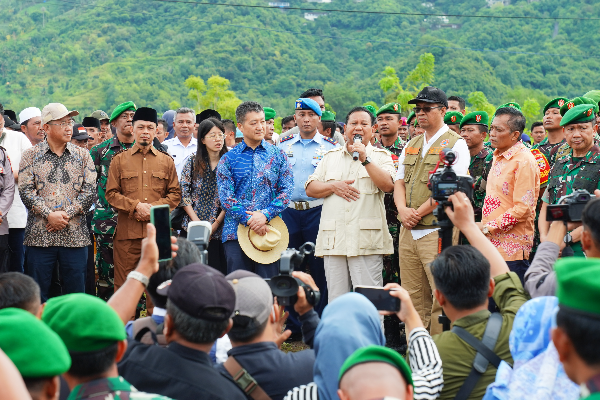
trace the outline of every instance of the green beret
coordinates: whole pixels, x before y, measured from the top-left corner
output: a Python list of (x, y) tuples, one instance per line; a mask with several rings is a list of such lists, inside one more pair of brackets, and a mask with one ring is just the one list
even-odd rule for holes
[(267, 121), (271, 119), (274, 119), (276, 115), (276, 111), (273, 109), (269, 107), (263, 107), (263, 108), (265, 115), (265, 120)]
[(407, 118), (407, 122), (408, 122), (417, 115), (415, 113), (414, 111), (411, 111)]
[(370, 105), (365, 106), (366, 110), (367, 109), (375, 116), (377, 111), (374, 106)]
[(600, 260), (596, 258), (589, 258), (569, 257), (560, 259), (555, 264), (554, 268), (556, 272), (557, 284), (556, 295), (559, 301), (559, 304), (573, 309), (600, 316)]
[(520, 105), (518, 103), (514, 102), (511, 102), (503, 104), (496, 108), (498, 109), (506, 107), (512, 107), (518, 109), (520, 112), (521, 108)]
[(476, 111), (475, 112), (471, 112), (465, 115), (462, 119), (460, 126), (461, 129), (465, 125), (471, 125), (475, 124), (480, 125), (484, 125), (489, 126), (489, 117), (486, 111)]
[(61, 337), (69, 351), (82, 352), (91, 352), (105, 348), (119, 341), (126, 340), (126, 334), (124, 325), (117, 313), (104, 301), (94, 296), (80, 293), (61, 296), (49, 299), (43, 309), (42, 320)]
[(411, 371), (407, 363), (399, 353), (383, 346), (374, 345), (370, 345), (365, 347), (360, 348), (350, 355), (343, 364), (340, 370), (339, 377), (339, 382), (348, 370), (357, 365), (372, 362), (381, 362), (389, 364), (397, 368), (408, 383), (408, 384), (413, 385), (413, 383)]
[(548, 109), (553, 108), (558, 108), (560, 109), (563, 105), (569, 101), (567, 98), (562, 97), (558, 97), (558, 98), (553, 99), (546, 104), (543, 110), (543, 114), (545, 114)]
[(444, 123), (449, 125), (460, 124), (463, 118), (463, 114), (459, 112), (455, 111), (447, 111), (444, 117)]
[(582, 97), (577, 97), (573, 99), (569, 100), (562, 106), (561, 105), (560, 112), (561, 116), (564, 116), (567, 112), (569, 110), (576, 106), (584, 104), (591, 105), (595, 106), (595, 112), (599, 111), (598, 110), (598, 104), (592, 99), (584, 96)]
[(600, 90), (591, 90), (582, 96), (593, 100), (600, 105)]
[(379, 115), (384, 113), (391, 114), (399, 114), (401, 113), (401, 109), (400, 104), (396, 103), (388, 103), (380, 108), (376, 113), (376, 116), (380, 116)]
[(579, 123), (583, 123), (593, 121), (595, 121), (595, 113), (596, 106), (589, 104), (582, 104), (572, 108), (565, 113), (560, 122), (560, 126), (565, 126), (570, 124)]
[(328, 111), (324, 111), (322, 112), (321, 121), (335, 121), (335, 114), (332, 112)]
[(41, 378), (58, 376), (68, 371), (71, 366), (71, 359), (66, 347), (61, 338), (44, 323), (30, 313), (21, 309), (13, 308), (0, 309), (0, 347), (16, 366), (22, 376), (26, 378)]
[(135, 105), (132, 101), (128, 101), (117, 106), (113, 111), (109, 120), (109, 122), (111, 122), (120, 116), (123, 112), (128, 111), (136, 111), (137, 109)]

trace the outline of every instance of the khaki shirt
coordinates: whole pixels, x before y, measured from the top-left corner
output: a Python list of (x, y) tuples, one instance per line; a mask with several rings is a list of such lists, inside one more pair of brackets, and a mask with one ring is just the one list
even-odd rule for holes
[[(333, 193), (324, 199), (315, 253), (316, 256), (333, 255), (340, 255), (349, 257), (361, 255), (392, 254), (393, 250), (392, 238), (387, 228), (386, 216), (384, 204), (384, 192), (379, 189), (371, 179), (365, 167), (361, 165), (360, 161), (354, 161), (346, 146), (327, 151), (313, 174), (306, 181), (305, 188), (312, 181), (328, 182), (348, 180), (354, 180), (353, 186), (360, 191), (359, 200), (349, 202)], [(377, 165), (393, 178), (396, 173), (392, 158), (387, 151), (373, 147), (369, 144), (366, 148), (366, 154), (371, 158), (371, 162)]]
[(144, 151), (139, 145), (135, 144), (131, 148), (114, 156), (109, 169), (106, 196), (107, 201), (118, 211), (118, 219), (115, 239), (138, 239), (146, 237), (146, 226), (149, 221), (137, 221), (134, 217), (135, 208), (139, 202), (149, 203), (153, 206), (167, 204), (173, 209), (181, 202), (181, 192), (173, 159), (168, 155), (159, 151), (152, 146)]

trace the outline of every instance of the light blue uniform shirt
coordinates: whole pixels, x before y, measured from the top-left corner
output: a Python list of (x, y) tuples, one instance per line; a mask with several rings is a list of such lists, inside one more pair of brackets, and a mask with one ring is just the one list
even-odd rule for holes
[(294, 188), (291, 200), (296, 202), (303, 201), (311, 201), (316, 199), (307, 196), (304, 187), (308, 178), (314, 171), (326, 152), (340, 146), (332, 139), (322, 136), (318, 131), (313, 138), (308, 140), (302, 139), (299, 133), (289, 138), (284, 138), (277, 146), (286, 153), (289, 162), (292, 168), (294, 181)]

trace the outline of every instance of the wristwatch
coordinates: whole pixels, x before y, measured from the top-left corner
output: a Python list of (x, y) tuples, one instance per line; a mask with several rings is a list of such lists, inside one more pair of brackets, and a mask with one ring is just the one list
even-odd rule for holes
[(371, 160), (369, 156), (367, 156), (364, 162), (360, 163), (364, 166), (365, 166), (370, 163), (371, 163)]
[(567, 232), (563, 239), (563, 240), (566, 245), (566, 246), (570, 246), (574, 243), (572, 241), (572, 237), (570, 233), (570, 232)]
[(145, 276), (145, 275), (141, 273), (136, 271), (132, 271), (127, 275), (127, 279), (133, 279), (137, 280), (142, 283), (145, 287), (147, 287), (149, 283), (149, 278)]
[(487, 225), (485, 225), (482, 230), (482, 233), (487, 236), (488, 235), (490, 234), (489, 229)]

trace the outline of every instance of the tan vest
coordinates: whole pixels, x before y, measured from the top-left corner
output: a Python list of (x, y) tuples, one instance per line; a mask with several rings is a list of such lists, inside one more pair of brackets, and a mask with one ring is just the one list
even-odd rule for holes
[[(429, 175), (434, 169), (439, 160), (439, 154), (443, 148), (452, 148), (461, 137), (452, 130), (448, 130), (432, 144), (427, 154), (421, 158), (421, 153), (424, 142), (424, 134), (414, 138), (409, 141), (405, 148), (405, 158), (403, 162), (405, 169), (405, 173), (404, 177), (406, 192), (406, 203), (407, 207), (417, 209), (430, 198), (431, 192), (427, 186)], [(430, 228), (435, 218), (432, 212), (422, 218), (418, 225), (414, 229), (425, 229)]]

